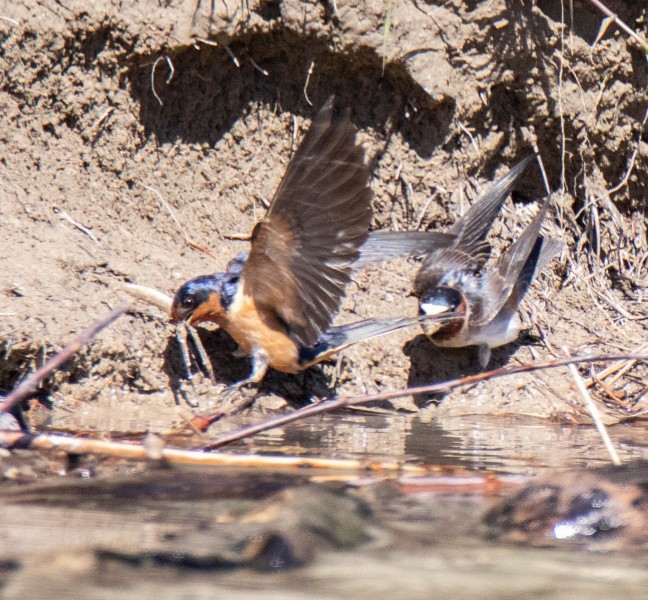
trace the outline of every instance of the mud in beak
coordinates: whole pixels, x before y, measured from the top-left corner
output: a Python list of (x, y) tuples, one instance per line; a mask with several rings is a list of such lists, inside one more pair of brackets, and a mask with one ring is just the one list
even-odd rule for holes
[(170, 309), (170, 318), (171, 322), (176, 324), (188, 321), (193, 314), (195, 308), (186, 308), (176, 301), (175, 297)]

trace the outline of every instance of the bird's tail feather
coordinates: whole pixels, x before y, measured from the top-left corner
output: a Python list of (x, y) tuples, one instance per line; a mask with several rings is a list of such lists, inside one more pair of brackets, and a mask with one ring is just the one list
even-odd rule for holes
[(403, 329), (420, 325), (434, 321), (443, 321), (453, 318), (454, 313), (446, 313), (439, 315), (423, 315), (415, 317), (396, 317), (380, 319), (372, 318), (341, 326), (331, 327), (314, 346), (300, 348), (300, 363), (305, 366), (319, 362), (329, 356), (353, 344)]

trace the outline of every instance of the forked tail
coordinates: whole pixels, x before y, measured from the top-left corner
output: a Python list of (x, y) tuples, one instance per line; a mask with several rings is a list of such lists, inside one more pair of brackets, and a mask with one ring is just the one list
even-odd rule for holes
[(454, 318), (455, 313), (446, 313), (441, 315), (423, 315), (415, 317), (396, 317), (380, 319), (372, 318), (345, 325), (332, 327), (322, 335), (321, 339), (313, 346), (300, 348), (299, 359), (301, 365), (305, 367), (317, 363), (351, 345), (402, 329), (416, 326), (433, 321), (443, 321)]

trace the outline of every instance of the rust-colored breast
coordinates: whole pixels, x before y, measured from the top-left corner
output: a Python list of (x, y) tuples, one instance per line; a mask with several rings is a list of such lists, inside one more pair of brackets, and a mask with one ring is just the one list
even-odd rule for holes
[(272, 311), (257, 307), (253, 298), (245, 294), (241, 286), (228, 312), (226, 322), (222, 325), (241, 347), (245, 351), (250, 354), (257, 348), (262, 349), (267, 355), (269, 359), (269, 366), (279, 371), (290, 373), (301, 370), (298, 360), (298, 349), (294, 341), (286, 334), (284, 326)]

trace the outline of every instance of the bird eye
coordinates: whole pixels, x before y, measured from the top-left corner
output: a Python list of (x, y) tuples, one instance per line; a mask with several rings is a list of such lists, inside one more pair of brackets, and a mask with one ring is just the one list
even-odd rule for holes
[(194, 301), (193, 297), (189, 296), (187, 296), (182, 299), (182, 307), (185, 309), (190, 309), (194, 308)]

